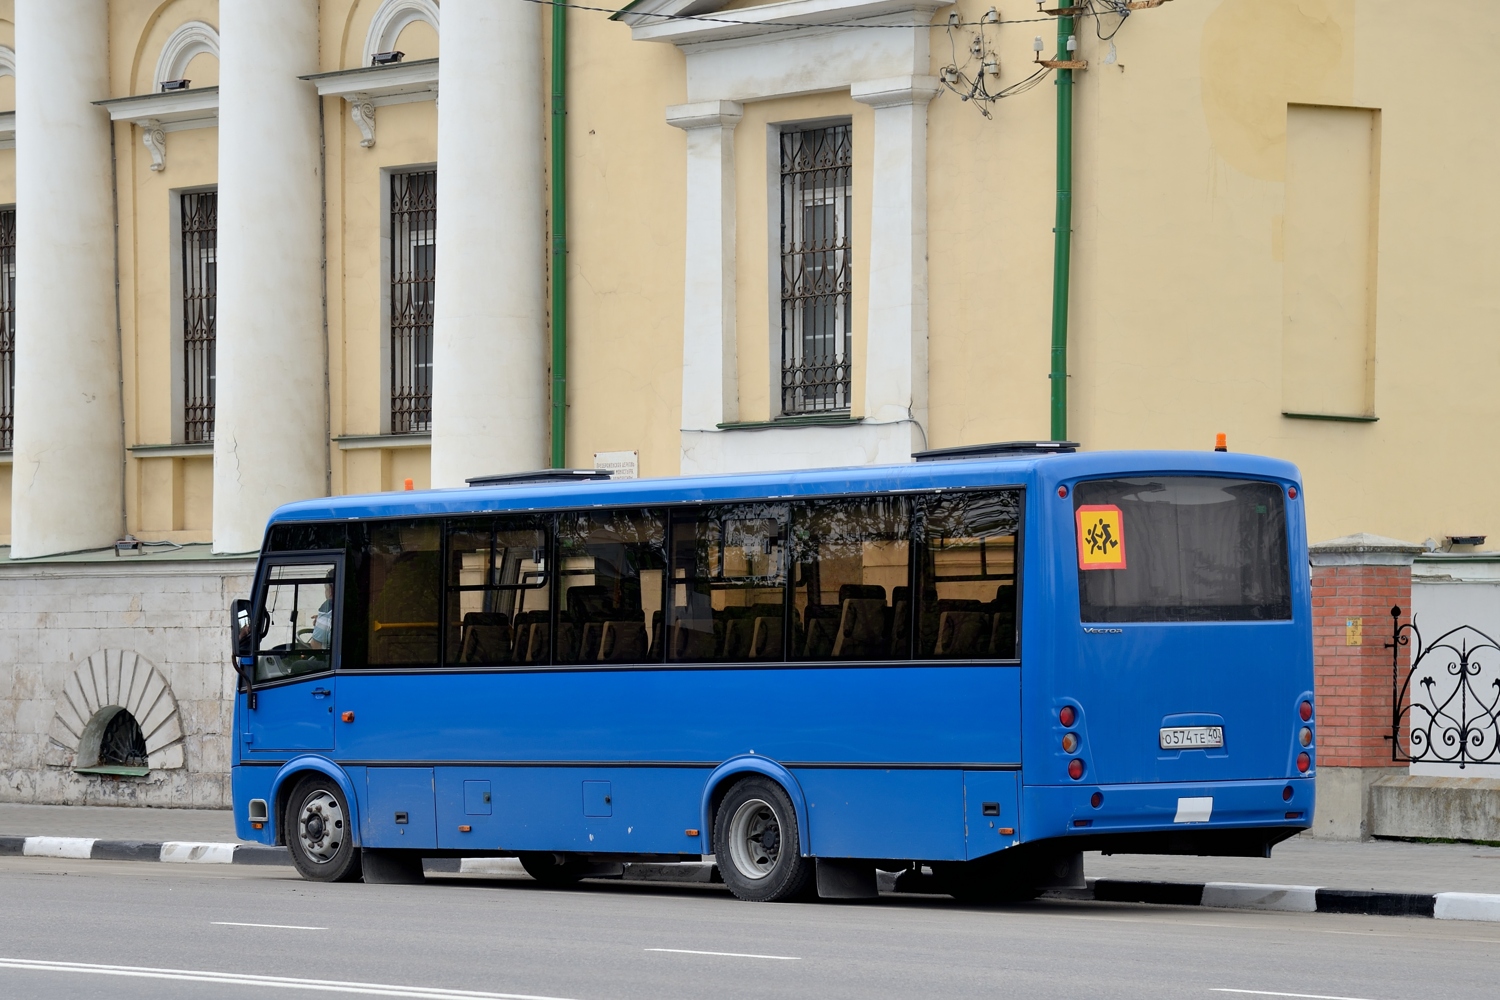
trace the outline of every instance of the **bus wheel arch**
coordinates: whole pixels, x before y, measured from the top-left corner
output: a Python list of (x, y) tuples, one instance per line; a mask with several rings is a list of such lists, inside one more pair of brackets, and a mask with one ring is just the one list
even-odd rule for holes
[(764, 757), (747, 755), (730, 759), (717, 767), (706, 781), (702, 799), (701, 816), (702, 840), (708, 853), (714, 853), (713, 832), (719, 806), (730, 788), (742, 778), (752, 775), (767, 777), (779, 784), (789, 799), (796, 816), (799, 845), (803, 856), (812, 856), (809, 824), (809, 812), (803, 791), (792, 773), (777, 762)]
[(349, 806), (347, 818), (350, 836), (355, 847), (360, 847), (359, 799), (347, 774), (343, 769), (321, 757), (305, 756), (288, 761), (276, 774), (268, 794), (270, 819), (274, 826), (275, 835), (274, 843), (287, 847), (289, 831), (284, 828), (284, 820), (292, 793), (305, 778), (317, 774), (327, 777), (337, 785)]

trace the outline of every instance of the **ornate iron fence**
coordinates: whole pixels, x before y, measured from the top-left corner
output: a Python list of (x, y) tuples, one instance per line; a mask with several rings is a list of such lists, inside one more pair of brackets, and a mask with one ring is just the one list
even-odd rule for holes
[[(1470, 764), (1500, 764), (1500, 644), (1478, 629), (1465, 625), (1451, 629), (1425, 643), (1415, 619), (1402, 624), (1402, 608), (1392, 607), (1393, 641), (1386, 646), (1392, 650), (1392, 726), (1390, 737), (1394, 761), (1455, 764), (1464, 769)], [(1401, 651), (1411, 650), (1410, 666), (1402, 668)], [(1406, 750), (1402, 746), (1403, 727), (1406, 731)]]
[(213, 441), (216, 399), (217, 215), (217, 190), (182, 194), (181, 198), (182, 298), (183, 315), (184, 441), (190, 443), (208, 443)]
[(852, 275), (852, 125), (846, 124), (781, 134), (780, 145), (781, 201), (780, 229), (782, 362), (781, 411), (787, 415), (849, 410), (851, 397)]
[(391, 433), (398, 434), (429, 431), (431, 427), (436, 230), (436, 171), (428, 170), (391, 175), (390, 365)]
[(16, 242), (15, 237), (16, 217), (14, 208), (0, 209), (0, 451), (10, 451), (13, 446), (14, 392), (15, 388), (14, 367), (15, 332), (14, 327), (14, 301), (16, 258)]

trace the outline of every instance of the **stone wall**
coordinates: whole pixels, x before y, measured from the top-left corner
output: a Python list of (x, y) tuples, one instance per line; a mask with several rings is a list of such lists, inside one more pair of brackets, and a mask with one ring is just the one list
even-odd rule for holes
[[(230, 806), (229, 755), (234, 681), (227, 658), (228, 603), (249, 593), (254, 559), (184, 558), (184, 552), (127, 558), (107, 554), (32, 562), (0, 561), (0, 801), (214, 808)], [(112, 715), (115, 705), (137, 714), (149, 750), (148, 773), (140, 777), (75, 773), (81, 744), (87, 752), (89, 722)]]

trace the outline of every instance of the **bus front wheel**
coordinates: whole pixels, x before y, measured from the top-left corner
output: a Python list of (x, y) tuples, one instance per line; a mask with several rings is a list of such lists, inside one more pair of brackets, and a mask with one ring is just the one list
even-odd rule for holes
[(810, 887), (814, 871), (812, 859), (802, 857), (795, 811), (789, 797), (778, 783), (762, 777), (740, 779), (724, 796), (715, 817), (714, 834), (715, 859), (725, 884), (738, 899), (758, 902), (784, 901), (802, 896)]
[(349, 804), (337, 784), (325, 775), (311, 775), (298, 782), (288, 800), (284, 824), (285, 838), (294, 864), (302, 878), (322, 882), (356, 881), (361, 877), (360, 854), (351, 834)]

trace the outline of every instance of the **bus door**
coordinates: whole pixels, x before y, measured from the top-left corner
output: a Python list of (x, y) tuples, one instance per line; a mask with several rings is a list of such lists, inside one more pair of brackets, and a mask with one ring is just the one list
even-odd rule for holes
[(1304, 626), (1295, 622), (1289, 537), (1300, 538), (1283, 487), (1276, 483), (1210, 476), (1156, 475), (1078, 482), (1072, 493), (1080, 620), (1070, 624), (1077, 650), (1055, 693), (1076, 704), (1088, 780), (1106, 783), (1239, 780), (1285, 777), (1295, 699), (1303, 689), (1310, 642)]
[(264, 562), (252, 614), (255, 634), (253, 676), (256, 708), (244, 711), (244, 751), (329, 750), (333, 748), (335, 669), (338, 616), (334, 612), (340, 583), (342, 555), (322, 554), (270, 558)]

